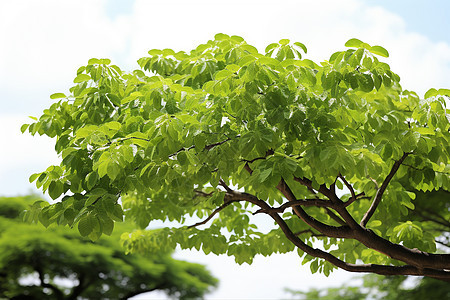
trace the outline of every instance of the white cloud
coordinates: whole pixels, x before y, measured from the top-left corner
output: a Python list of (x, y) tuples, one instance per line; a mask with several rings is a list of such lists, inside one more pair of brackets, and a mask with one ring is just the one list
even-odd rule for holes
[[(17, 115), (0, 114), (0, 170), (1, 194), (5, 191), (23, 193), (30, 173), (40, 171), (55, 161), (53, 146), (47, 139), (20, 135), (19, 128), (21, 123), (27, 121), (23, 116), (36, 115), (51, 103), (48, 97), (53, 92), (65, 92), (71, 84), (77, 68), (92, 57), (108, 57), (125, 69), (137, 68), (136, 60), (147, 53), (150, 48), (173, 48), (177, 50), (189, 50), (213, 37), (218, 32), (241, 35), (250, 43), (262, 49), (269, 43), (285, 38), (305, 43), (308, 48), (308, 57), (318, 61), (328, 59), (332, 52), (344, 49), (344, 42), (350, 38), (356, 37), (372, 45), (378, 44), (388, 49), (391, 55), (390, 59), (385, 59), (402, 78), (403, 86), (423, 94), (430, 87), (450, 87), (450, 45), (443, 43), (433, 43), (427, 37), (407, 31), (404, 19), (379, 7), (370, 7), (363, 0), (275, 1), (218, 1), (180, 0), (154, 1), (136, 0), (131, 15), (109, 19), (104, 10), (106, 0), (94, 1), (66, 1), (52, 0), (32, 1), (0, 1), (0, 100), (4, 111), (14, 111)], [(216, 298), (244, 298), (281, 297), (281, 288), (286, 287), (305, 289), (316, 284), (323, 284), (349, 277), (348, 273), (333, 274), (329, 279), (310, 275), (307, 267), (301, 267), (293, 254), (267, 259), (257, 259), (255, 265), (238, 267), (227, 258), (207, 257), (193, 253), (188, 256), (195, 260), (209, 263), (222, 282), (219, 291), (212, 296)], [(271, 279), (274, 273), (281, 271), (283, 277)], [(242, 288), (233, 290), (234, 284), (241, 284)]]

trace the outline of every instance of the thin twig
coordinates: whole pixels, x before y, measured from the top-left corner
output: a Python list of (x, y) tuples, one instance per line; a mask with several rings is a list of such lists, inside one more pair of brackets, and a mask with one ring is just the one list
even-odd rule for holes
[(218, 213), (232, 203), (234, 202), (232, 201), (230, 201), (225, 203), (213, 211), (211, 215), (210, 215), (204, 220), (195, 224), (189, 226), (186, 228), (191, 228), (199, 226), (205, 224), (210, 220)]
[(343, 176), (339, 173), (338, 177), (342, 180), (344, 184), (350, 192), (352, 196), (353, 201), (357, 200), (356, 199), (355, 191), (354, 190), (351, 184), (346, 180), (344, 176)]

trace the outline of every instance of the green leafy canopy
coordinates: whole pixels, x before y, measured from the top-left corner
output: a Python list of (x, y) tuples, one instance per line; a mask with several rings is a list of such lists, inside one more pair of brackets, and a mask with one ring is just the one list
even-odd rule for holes
[[(51, 225), (47, 230), (39, 224), (22, 223), (18, 216), (31, 202), (40, 198), (34, 196), (0, 197), (0, 267), (1, 271), (0, 282), (0, 299), (127, 299), (140, 294), (157, 290), (177, 299), (197, 299), (202, 297), (217, 285), (217, 280), (201, 265), (173, 259), (168, 252), (160, 250), (149, 256), (135, 254), (126, 256), (119, 242), (120, 233), (133, 228), (133, 224), (121, 223), (111, 237), (104, 237), (95, 243), (80, 236), (75, 230)], [(29, 279), (33, 277), (38, 278), (37, 282)]]
[[(23, 126), (21, 130), (56, 137), (55, 149), (62, 159), (61, 164), (31, 176), (30, 180), (54, 199), (62, 197), (61, 201), (45, 207), (35, 204), (25, 217), (47, 225), (53, 223), (77, 226), (81, 234), (94, 240), (104, 233), (110, 235), (114, 223), (123, 219), (123, 213), (143, 229), (153, 220), (169, 220), (184, 223), (194, 215), (205, 220), (192, 226), (133, 232), (124, 236), (123, 242), (129, 251), (151, 251), (155, 247), (176, 247), (201, 249), (206, 253), (234, 255), (238, 263), (250, 263), (256, 254), (267, 255), (297, 250), (313, 272), (320, 271), (327, 275), (336, 267), (354, 272), (423, 275), (449, 279), (450, 260), (447, 255), (433, 254), (436, 250), (435, 239), (443, 231), (427, 229), (424, 220), (411, 220), (410, 215), (426, 197), (416, 198), (416, 193), (449, 189), (449, 122), (445, 99), (450, 93), (447, 89), (431, 89), (423, 100), (414, 92), (402, 89), (400, 79), (380, 57), (388, 57), (388, 53), (382, 46), (371, 46), (356, 39), (347, 41), (348, 50), (336, 52), (319, 64), (303, 57), (307, 50), (304, 44), (283, 39), (268, 46), (263, 54), (240, 37), (217, 34), (215, 38), (189, 52), (154, 49), (137, 61), (141, 69), (125, 72), (105, 59), (91, 59), (87, 66), (80, 67), (68, 96), (61, 93), (51, 95), (56, 101), (35, 123)], [(255, 213), (263, 213), (277, 224), (274, 230), (264, 234), (250, 221)], [(448, 196), (440, 201), (448, 213)]]

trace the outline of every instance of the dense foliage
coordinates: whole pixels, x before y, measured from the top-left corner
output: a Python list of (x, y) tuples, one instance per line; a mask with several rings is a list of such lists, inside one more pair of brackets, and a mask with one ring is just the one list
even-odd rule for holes
[(103, 237), (95, 243), (80, 236), (78, 232), (61, 227), (53, 226), (47, 230), (41, 225), (23, 223), (18, 219), (19, 213), (25, 209), (36, 196), (0, 198), (0, 299), (126, 299), (139, 294), (156, 290), (162, 291), (178, 299), (190, 299), (201, 297), (217, 284), (217, 280), (201, 265), (175, 260), (167, 253), (156, 253), (151, 256), (145, 256), (134, 254), (126, 256), (119, 242), (120, 233), (131, 228), (125, 224), (121, 224), (112, 237)]
[[(61, 164), (31, 176), (30, 180), (54, 199), (63, 196), (61, 202), (43, 208), (37, 203), (26, 217), (47, 225), (54, 222), (78, 227), (80, 234), (95, 240), (103, 233), (110, 234), (115, 221), (121, 221), (124, 212), (143, 229), (153, 220), (169, 220), (184, 223), (194, 215), (205, 220), (196, 224), (146, 231), (137, 231), (123, 238), (128, 251), (148, 252), (161, 246), (203, 249), (205, 253), (234, 255), (238, 263), (250, 263), (256, 254), (269, 255), (297, 250), (313, 272), (320, 271), (327, 275), (337, 267), (353, 272), (371, 272), (381, 274), (425, 275), (449, 280), (450, 256), (436, 253), (435, 239), (441, 232), (427, 230), (426, 222), (408, 217), (428, 198), (417, 199), (417, 193), (450, 189), (449, 168), (450, 136), (445, 99), (450, 93), (447, 89), (430, 89), (422, 100), (415, 92), (401, 89), (400, 79), (380, 57), (388, 57), (388, 53), (382, 46), (371, 46), (356, 39), (346, 42), (347, 50), (336, 52), (319, 64), (301, 57), (308, 51), (303, 44), (283, 39), (266, 47), (264, 55), (240, 37), (218, 34), (211, 40), (188, 53), (169, 49), (149, 51), (149, 56), (137, 60), (141, 69), (126, 73), (106, 59), (90, 59), (87, 66), (79, 68), (69, 95), (57, 93), (50, 96), (57, 101), (30, 125), (24, 125), (21, 130), (56, 137), (55, 149), (62, 159)], [(277, 225), (268, 233), (261, 232), (252, 222), (253, 214), (264, 214)], [(444, 197), (439, 203), (448, 221), (449, 197)]]
[(402, 276), (384, 276), (373, 274), (368, 274), (362, 277), (363, 283), (357, 286), (353, 284), (324, 289), (312, 289), (305, 292), (286, 290), (293, 296), (292, 299), (317, 300), (334, 300), (338, 299), (353, 300), (364, 300), (368, 299), (377, 300), (382, 300), (386, 299), (395, 300), (405, 299), (412, 300), (435, 299), (450, 299), (450, 287), (447, 282), (437, 280), (432, 278), (426, 277), (414, 283), (407, 282), (408, 277)]

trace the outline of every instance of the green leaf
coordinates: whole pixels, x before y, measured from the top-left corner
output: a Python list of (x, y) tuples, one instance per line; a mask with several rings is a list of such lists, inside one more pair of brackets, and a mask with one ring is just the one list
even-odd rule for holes
[(434, 88), (429, 89), (425, 94), (424, 97), (425, 99), (437, 96), (438, 95), (438, 91)]
[(354, 38), (353, 38), (349, 40), (345, 43), (346, 48), (347, 47), (358, 48), (362, 46), (363, 42), (361, 40)]
[(272, 168), (268, 168), (268, 169), (262, 171), (259, 176), (259, 179), (261, 183), (265, 181), (272, 173)]
[(102, 219), (101, 224), (102, 222), (102, 232), (107, 235), (110, 236), (112, 234), (114, 227), (114, 221), (108, 218), (106, 219)]
[(36, 174), (32, 174), (29, 178), (29, 182), (31, 183), (37, 179), (41, 174), (42, 173), (34, 173)]
[(59, 181), (52, 181), (49, 186), (48, 189), (49, 196), (54, 200), (56, 199), (62, 194), (64, 189), (63, 184)]
[(371, 46), (369, 50), (371, 53), (376, 54), (383, 57), (389, 57), (389, 55), (388, 51), (384, 48), (380, 46)]
[(89, 75), (85, 74), (80, 74), (77, 76), (76, 77), (73, 82), (75, 83), (79, 83), (87, 81), (91, 79), (91, 77)]
[(288, 39), (281, 39), (279, 42), (280, 45), (285, 45), (289, 44), (290, 40)]
[(95, 186), (97, 182), (99, 177), (97, 172), (93, 171), (94, 172), (90, 172), (86, 177), (86, 183), (88, 190), (90, 190)]
[(66, 98), (67, 96), (63, 93), (55, 93), (50, 96), (51, 99), (55, 99)]
[(280, 45), (276, 43), (272, 43), (270, 44), (265, 48), (265, 52), (267, 53), (272, 50), (279, 46)]
[(81, 218), (78, 224), (78, 228), (80, 235), (84, 236), (88, 236), (93, 230), (93, 227), (91, 223), (90, 217), (86, 216), (82, 218)]
[(30, 125), (28, 124), (23, 124), (20, 129), (22, 134), (23, 133), (24, 133)]
[(304, 51), (305, 55), (307, 53), (307, 49), (305, 45), (302, 43), (298, 42), (294, 42), (294, 45), (298, 46), (300, 48)]

